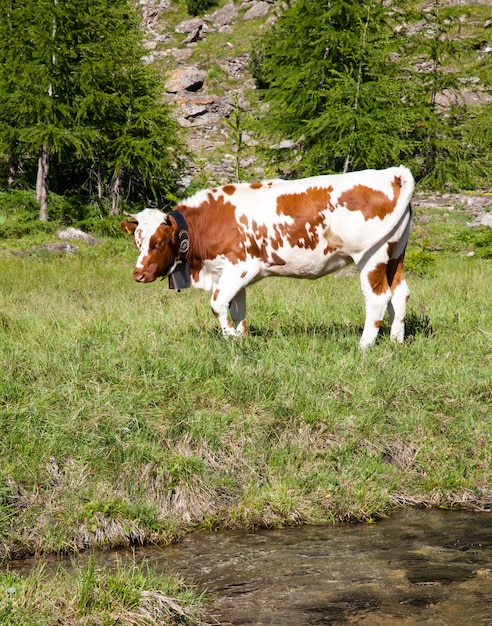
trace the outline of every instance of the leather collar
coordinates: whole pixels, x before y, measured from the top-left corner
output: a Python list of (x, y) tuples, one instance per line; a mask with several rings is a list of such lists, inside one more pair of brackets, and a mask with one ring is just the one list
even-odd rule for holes
[(186, 262), (188, 255), (190, 247), (189, 232), (188, 226), (186, 220), (184, 216), (181, 212), (177, 210), (172, 211), (167, 214), (176, 221), (177, 227), (179, 247), (179, 252), (177, 257), (177, 261)]

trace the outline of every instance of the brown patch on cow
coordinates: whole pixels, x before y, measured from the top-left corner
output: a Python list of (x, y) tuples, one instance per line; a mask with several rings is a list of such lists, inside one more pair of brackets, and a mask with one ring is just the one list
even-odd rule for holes
[(279, 216), (285, 215), (293, 218), (294, 222), (290, 224), (278, 224), (280, 236), (285, 237), (291, 246), (315, 249), (319, 243), (317, 228), (325, 225), (324, 211), (331, 207), (331, 193), (333, 189), (331, 186), (327, 188), (311, 187), (302, 193), (282, 194), (277, 198), (277, 212)]
[(389, 259), (387, 267), (387, 279), (390, 286), (392, 290), (395, 290), (398, 286), (404, 279), (403, 270), (404, 252), (396, 259)]
[(380, 320), (379, 320), (375, 322), (375, 327), (379, 329), (381, 325), (382, 321)]
[(132, 234), (134, 233), (137, 226), (138, 226), (138, 222), (136, 221), (132, 221), (124, 220), (126, 221), (122, 221), (120, 225), (122, 230), (126, 233), (128, 234)]
[(251, 183), (250, 186), (251, 189), (260, 189), (263, 185), (264, 184), (257, 182), (253, 182), (255, 183)]
[(247, 271), (243, 271), (240, 276), (241, 279), (245, 278), (247, 274)]
[(215, 302), (218, 298), (220, 291), (219, 289), (216, 289), (213, 294), (213, 299)]
[(213, 259), (220, 255), (224, 255), (231, 263), (235, 264), (246, 259), (246, 242), (244, 232), (244, 220), (239, 223), (236, 218), (235, 212), (236, 208), (234, 204), (228, 201), (220, 194), (216, 199), (212, 194), (208, 194), (207, 200), (195, 207), (187, 207), (182, 211), (189, 224), (191, 248), (189, 258), (190, 269), (193, 276), (197, 276), (204, 260)]
[(245, 233), (246, 243), (245, 242), (246, 251), (250, 256), (261, 259), (265, 264), (267, 261), (266, 241), (268, 236), (268, 227), (264, 224), (259, 224), (253, 219), (251, 226), (253, 233), (247, 232)]
[(396, 241), (389, 241), (387, 245), (388, 258), (389, 256), (390, 260), (398, 244), (398, 242)]
[(247, 233), (246, 236), (247, 240), (246, 245), (246, 250), (249, 255), (253, 257), (258, 258), (265, 262), (267, 261), (267, 254), (266, 249), (264, 243), (260, 246), (253, 234)]
[(223, 192), (228, 195), (231, 196), (235, 193), (236, 189), (236, 186), (234, 185), (224, 185), (226, 186), (222, 187)]
[(269, 264), (271, 265), (282, 266), (286, 264), (286, 262), (275, 252), (274, 251), (271, 255), (271, 260), (273, 261)]
[(385, 293), (389, 287), (387, 275), (387, 264), (380, 262), (368, 275), (368, 279), (372, 290), (376, 295), (380, 295)]
[(258, 239), (265, 239), (268, 235), (268, 229), (266, 225), (264, 224), (258, 224), (255, 219), (252, 222), (252, 229), (254, 233), (254, 236)]
[(389, 198), (385, 193), (373, 189), (364, 185), (357, 185), (341, 194), (338, 201), (340, 205), (351, 211), (360, 211), (366, 221), (377, 217), (382, 220), (393, 211), (397, 203), (400, 194), (401, 186), (401, 178), (395, 177), (392, 183), (393, 193), (393, 198)]

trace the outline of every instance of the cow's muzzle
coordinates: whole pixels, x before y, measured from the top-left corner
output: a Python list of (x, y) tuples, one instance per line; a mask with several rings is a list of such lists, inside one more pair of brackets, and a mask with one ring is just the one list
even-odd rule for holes
[(156, 280), (157, 276), (156, 268), (136, 268), (133, 273), (134, 280), (141, 283), (148, 283), (152, 282)]

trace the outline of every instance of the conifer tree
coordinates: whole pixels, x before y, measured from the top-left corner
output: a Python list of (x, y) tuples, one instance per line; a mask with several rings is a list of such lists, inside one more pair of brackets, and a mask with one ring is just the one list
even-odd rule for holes
[(415, 121), (410, 137), (414, 149), (410, 165), (418, 178), (424, 180), (427, 186), (435, 188), (452, 187), (473, 188), (491, 180), (492, 160), (492, 147), (489, 125), (491, 115), (489, 107), (469, 106), (463, 96), (465, 86), (468, 91), (491, 91), (492, 77), (488, 60), (488, 71), (482, 72), (483, 80), (474, 85), (470, 73), (479, 70), (480, 62), (470, 63), (465, 67), (461, 59), (476, 56), (477, 41), (461, 32), (469, 16), (467, 7), (445, 3), (441, 0), (433, 0), (421, 10), (408, 11), (407, 18), (419, 24), (412, 36), (404, 39), (404, 57), (400, 63), (400, 70), (406, 75), (411, 87), (409, 98), (406, 104), (410, 105)]
[[(443, 0), (433, 0), (423, 12), (419, 3), (394, 0), (390, 3), (373, 0), (326, 0), (316, 3), (309, 0), (294, 0), (271, 29), (257, 42), (252, 51), (252, 70), (269, 108), (263, 120), (265, 133), (274, 139), (294, 139), (299, 147), (298, 153), (289, 165), (293, 174), (309, 174), (384, 166), (405, 162), (412, 167), (417, 177), (434, 186), (469, 184), (480, 184), (480, 176), (490, 177), (491, 152), (490, 132), (483, 133), (480, 143), (473, 127), (487, 128), (491, 110), (468, 107), (462, 103), (444, 102), (446, 94), (453, 89), (459, 92), (461, 80), (467, 79), (460, 70), (461, 58), (469, 57), (476, 42), (460, 35), (459, 24), (463, 22), (466, 11), (462, 6), (444, 6)], [(463, 159), (465, 145), (473, 159)], [(489, 72), (485, 87), (491, 84)]]
[[(356, 2), (349, 0), (333, 0), (315, 3), (309, 0), (296, 0), (255, 48), (253, 56), (257, 61), (256, 77), (266, 88), (262, 93), (270, 105), (267, 124), (277, 135), (300, 140), (302, 151), (301, 169), (309, 174), (336, 169), (354, 169), (383, 166), (389, 159), (398, 160), (406, 149), (403, 137), (407, 120), (402, 119), (400, 103), (406, 88), (405, 82), (398, 79), (390, 59), (395, 47), (395, 38), (390, 16), (381, 3), (375, 0)], [(395, 132), (395, 128), (402, 128), (402, 133)]]
[(93, 190), (95, 181), (99, 196), (111, 198), (112, 211), (117, 212), (121, 197), (136, 195), (146, 198), (170, 193), (174, 185), (181, 146), (176, 125), (171, 119), (168, 107), (160, 101), (161, 85), (156, 73), (141, 60), (144, 56), (136, 13), (127, 0), (27, 0), (20, 3), (9, 0), (0, 0), (0, 7), (7, 18), (0, 26), (0, 81), (0, 147), (12, 176), (16, 170), (32, 171), (34, 159), (38, 159), (37, 194), (41, 202), (40, 219), (47, 219), (47, 196), (48, 180), (54, 180), (59, 191), (65, 191), (71, 187), (79, 190), (85, 182)]

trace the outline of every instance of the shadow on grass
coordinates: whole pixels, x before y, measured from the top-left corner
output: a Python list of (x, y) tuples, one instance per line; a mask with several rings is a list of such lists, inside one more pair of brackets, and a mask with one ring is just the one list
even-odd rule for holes
[[(287, 335), (293, 334), (309, 336), (317, 336), (336, 339), (356, 337), (359, 339), (363, 331), (363, 326), (349, 323), (336, 323), (338, 322), (326, 323), (321, 322), (309, 324), (295, 323), (280, 324), (275, 327), (252, 325), (248, 327), (247, 334), (253, 337), (264, 338), (271, 338), (280, 334)], [(407, 339), (419, 336), (423, 336), (427, 338), (431, 337), (434, 333), (430, 318), (424, 314), (411, 313), (406, 317), (405, 328), (405, 338)], [(390, 333), (390, 326), (387, 320), (381, 327), (379, 337), (389, 337)]]
[[(291, 320), (286, 323), (279, 322), (273, 326), (267, 324), (263, 325), (253, 324), (247, 326), (246, 337), (252, 337), (258, 339), (270, 339), (274, 337), (293, 335), (311, 337), (318, 337), (340, 341), (344, 339), (351, 340), (355, 337), (358, 343), (363, 331), (363, 326), (351, 323), (342, 323), (336, 322), (326, 323), (322, 322), (306, 324), (301, 321)], [(420, 336), (428, 338), (432, 336), (434, 332), (430, 318), (424, 314), (411, 313), (406, 317), (405, 328), (405, 340)], [(388, 338), (390, 334), (390, 324), (386, 318), (382, 325), (377, 339)], [(223, 338), (220, 327), (215, 327), (210, 330), (210, 335)]]
[(316, 336), (330, 338), (350, 337), (360, 335), (363, 329), (362, 327), (354, 324), (332, 323), (321, 323), (304, 324), (302, 323), (296, 324), (294, 323), (280, 324), (274, 327), (268, 326), (260, 326), (252, 325), (248, 327), (248, 334), (254, 337), (269, 338), (276, 336), (283, 335), (287, 336), (292, 334), (310, 336)]
[[(419, 336), (422, 336), (428, 338), (432, 336), (434, 332), (430, 318), (424, 314), (409, 313), (406, 317), (405, 322), (405, 340)], [(385, 321), (381, 328), (379, 335), (381, 337), (389, 337), (390, 333), (390, 328), (389, 321)]]

